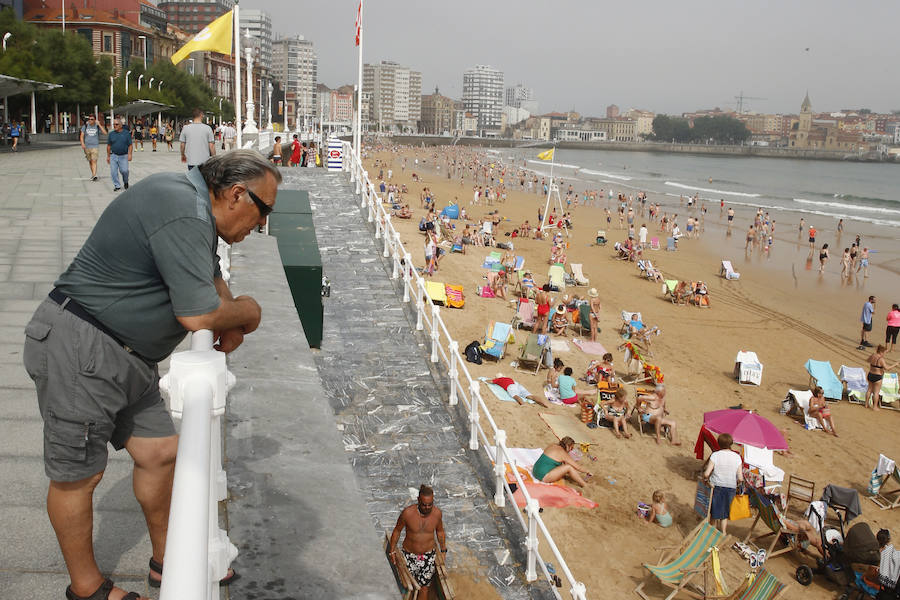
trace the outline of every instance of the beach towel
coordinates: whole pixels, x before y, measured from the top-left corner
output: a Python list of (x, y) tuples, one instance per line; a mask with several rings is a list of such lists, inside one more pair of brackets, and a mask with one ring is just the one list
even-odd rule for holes
[(545, 397), (550, 403), (560, 405), (566, 405), (560, 399), (558, 389), (554, 388), (548, 384), (544, 388), (544, 393)]
[(447, 306), (454, 308), (463, 308), (465, 303), (464, 299), (463, 288), (461, 285), (455, 285), (447, 284), (446, 287)]
[(437, 304), (446, 305), (447, 300), (445, 284), (440, 282), (432, 281), (426, 281), (425, 284), (426, 291), (432, 303)]
[(566, 340), (554, 338), (550, 342), (550, 347), (552, 352), (567, 352), (571, 350)]
[[(580, 492), (566, 485), (563, 479), (552, 483), (535, 481), (532, 474), (533, 465), (543, 453), (542, 449), (507, 448), (509, 455), (515, 462), (517, 470), (529, 495), (538, 500), (542, 508), (552, 507), (556, 508), (571, 507), (596, 508), (598, 504), (582, 496)], [(522, 490), (518, 490), (513, 494), (517, 505), (521, 508), (525, 506), (525, 498)], [(508, 462), (505, 466), (506, 482), (518, 484)]]
[[(804, 420), (805, 428), (811, 430), (820, 429), (818, 421), (808, 415), (809, 403), (812, 396), (812, 392), (808, 390), (804, 391), (793, 390), (789, 390), (785, 400), (793, 400), (793, 404), (800, 410)], [(795, 414), (796, 411), (792, 412), (789, 411), (789, 414)]]
[(574, 339), (573, 344), (587, 354), (602, 356), (607, 353), (607, 352), (603, 345), (597, 342), (590, 341), (588, 340)]
[(838, 376), (841, 381), (846, 383), (848, 396), (848, 400), (863, 403), (865, 398), (865, 393), (867, 389), (866, 376), (866, 372), (861, 367), (850, 367), (845, 365), (841, 365)]
[(806, 362), (805, 367), (811, 378), (815, 379), (815, 384), (823, 388), (825, 399), (840, 400), (842, 396), (843, 387), (840, 381), (835, 374), (829, 361), (819, 361), (810, 359)]
[[(487, 377), (480, 377), (479, 380), (485, 384), (497, 399), (502, 401), (515, 402), (517, 401), (504, 389), (500, 386), (493, 383)], [(526, 403), (535, 403), (532, 399), (528, 398), (523, 395), (520, 395)], [(523, 389), (523, 391), (528, 391)]]

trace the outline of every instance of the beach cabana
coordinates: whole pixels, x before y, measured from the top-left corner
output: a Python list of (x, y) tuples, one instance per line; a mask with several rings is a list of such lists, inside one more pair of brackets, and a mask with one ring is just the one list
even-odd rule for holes
[(805, 367), (810, 376), (810, 387), (813, 388), (820, 385), (824, 391), (824, 395), (826, 399), (837, 401), (841, 400), (843, 387), (840, 381), (835, 374), (829, 361), (818, 361), (810, 358), (806, 363)]

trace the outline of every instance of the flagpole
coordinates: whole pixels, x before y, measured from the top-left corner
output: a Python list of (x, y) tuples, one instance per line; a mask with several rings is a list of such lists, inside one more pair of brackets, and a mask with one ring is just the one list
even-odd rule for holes
[(361, 120), (362, 98), (363, 55), (363, 0), (360, 0), (359, 9), (359, 17), (358, 72), (357, 99), (356, 130), (357, 139), (355, 141), (355, 150), (358, 162), (361, 156), (360, 145), (361, 147)]
[(234, 79), (235, 101), (235, 124), (237, 149), (242, 148), (242, 128), (240, 108), (241, 104), (241, 83), (240, 54), (240, 37), (239, 14), (239, 0), (235, 0), (233, 12), (234, 34), (234, 43), (235, 75)]
[(551, 150), (551, 165), (550, 178), (548, 186), (548, 190), (543, 217), (540, 228), (542, 232), (547, 219), (549, 209), (550, 197), (552, 192), (553, 180), (553, 169), (555, 161), (555, 144)]

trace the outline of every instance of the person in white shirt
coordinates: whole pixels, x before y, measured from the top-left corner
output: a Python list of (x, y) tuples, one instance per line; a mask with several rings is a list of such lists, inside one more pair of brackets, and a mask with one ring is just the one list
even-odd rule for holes
[(642, 224), (642, 225), (639, 231), (639, 240), (641, 248), (644, 248), (647, 242), (648, 228), (647, 230), (646, 224)]
[(710, 456), (703, 474), (704, 480), (713, 488), (710, 504), (710, 524), (716, 527), (725, 535), (730, 512), (731, 504), (736, 492), (737, 485), (743, 481), (742, 466), (743, 462), (740, 454), (732, 450), (733, 438), (730, 434), (724, 433), (719, 435), (717, 439), (720, 449)]

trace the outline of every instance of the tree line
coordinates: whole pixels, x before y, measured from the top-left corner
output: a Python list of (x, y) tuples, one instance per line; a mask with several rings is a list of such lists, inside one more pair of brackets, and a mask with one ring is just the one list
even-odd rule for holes
[(706, 116), (695, 118), (692, 122), (685, 118), (662, 115), (657, 115), (653, 121), (653, 134), (650, 139), (663, 142), (695, 143), (737, 144), (750, 139), (751, 133), (744, 123), (739, 120), (729, 116)]
[[(50, 91), (36, 93), (36, 107), (39, 114), (52, 114), (56, 103), (60, 111), (74, 113), (78, 105), (83, 113), (92, 112), (95, 104), (104, 112), (109, 112), (110, 77), (116, 74), (110, 57), (95, 58), (90, 41), (78, 32), (41, 28), (17, 19), (11, 8), (0, 10), (0, 32), (10, 32), (12, 36), (7, 43), (6, 50), (0, 53), (0, 74), (58, 84), (64, 86)], [(200, 76), (194, 76), (172, 64), (170, 60), (161, 60), (144, 67), (142, 58), (133, 57), (131, 65), (114, 79), (113, 92), (115, 106), (121, 106), (138, 99), (151, 100), (171, 105), (164, 113), (175, 118), (187, 118), (196, 107), (214, 114), (219, 114), (219, 102), (212, 90)], [(10, 118), (24, 120), (24, 115), (30, 114), (30, 95), (22, 95), (9, 97)], [(231, 119), (235, 116), (231, 102), (222, 101), (223, 118)], [(125, 73), (132, 70), (129, 80), (128, 93), (125, 93)], [(142, 88), (138, 91), (137, 80), (143, 74)], [(152, 90), (148, 84), (152, 77), (155, 81)], [(163, 80), (162, 88), (155, 84)]]

